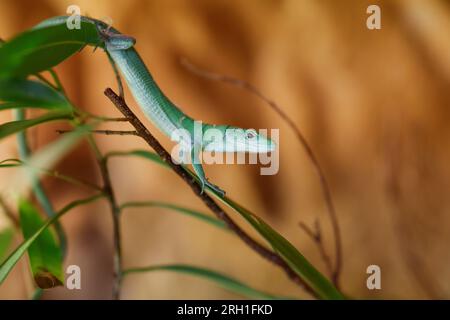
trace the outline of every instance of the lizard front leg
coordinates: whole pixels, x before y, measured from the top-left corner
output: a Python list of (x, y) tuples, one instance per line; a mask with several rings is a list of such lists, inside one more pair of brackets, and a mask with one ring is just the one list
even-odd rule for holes
[(201, 193), (203, 193), (205, 186), (220, 194), (222, 197), (225, 196), (225, 191), (221, 189), (217, 186), (209, 182), (204, 172), (202, 165), (200, 161), (200, 153), (202, 152), (200, 147), (194, 148), (196, 147), (192, 146), (191, 151), (191, 155), (192, 165), (195, 172), (200, 180), (201, 186)]

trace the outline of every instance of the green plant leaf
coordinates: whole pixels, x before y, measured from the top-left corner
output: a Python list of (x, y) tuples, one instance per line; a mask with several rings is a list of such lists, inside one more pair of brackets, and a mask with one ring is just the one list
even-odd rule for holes
[(144, 150), (133, 150), (129, 151), (113, 151), (106, 154), (106, 157), (125, 156), (135, 156), (143, 158), (154, 162), (158, 164), (163, 166), (168, 167), (167, 163), (162, 160), (159, 156), (159, 155), (153, 152), (148, 151)]
[(14, 109), (25, 108), (29, 105), (19, 103), (11, 102), (0, 102), (0, 111), (3, 110)]
[[(40, 288), (47, 289), (62, 285), (64, 281), (63, 262), (63, 253), (54, 236), (50, 229), (44, 229), (41, 233), (29, 247), (28, 252), (32, 274), (36, 283)], [(29, 238), (44, 225), (44, 221), (40, 216), (38, 210), (28, 201), (21, 199), (19, 203), (20, 223), (23, 235), (25, 239)]]
[(51, 121), (60, 120), (68, 120), (73, 118), (72, 111), (68, 110), (54, 110), (47, 113), (39, 117), (31, 119), (26, 120), (14, 121), (8, 122), (0, 125), (0, 140), (10, 135), (26, 129), (36, 125)]
[(236, 202), (226, 196), (223, 196), (211, 189), (209, 191), (219, 200), (241, 215), (271, 246), (283, 259), (313, 290), (319, 298), (335, 300), (344, 299), (344, 296), (335, 288), (333, 284), (316, 269), (291, 243), (271, 227), (262, 219)]
[(262, 236), (270, 243), (275, 252), (277, 252), (302, 279), (309, 284), (311, 288), (315, 291), (320, 298), (325, 299), (344, 299), (344, 297), (313, 265), (286, 239), (272, 228), (260, 218), (234, 201), (226, 197), (222, 198), (219, 194), (217, 196), (221, 201), (241, 214), (255, 229)]
[(124, 271), (124, 275), (128, 274), (145, 272), (160, 271), (168, 271), (191, 275), (209, 280), (215, 283), (221, 287), (230, 291), (252, 299), (291, 299), (291, 298), (276, 296), (254, 289), (243, 283), (233, 278), (218, 272), (205, 268), (181, 264), (174, 265), (165, 265), (153, 266), (138, 268), (131, 268)]
[(11, 244), (13, 239), (14, 231), (12, 228), (6, 228), (1, 231), (0, 232), (0, 263), (2, 262)]
[(94, 24), (83, 20), (80, 29), (68, 29), (65, 23), (45, 26), (39, 26), (24, 32), (12, 39), (4, 43), (0, 48), (0, 77), (24, 77), (28, 75), (38, 73), (51, 68), (57, 65), (75, 53), (79, 51), (87, 44), (92, 44), (96, 45), (100, 42), (97, 31)]
[(205, 213), (179, 206), (164, 202), (154, 201), (147, 201), (143, 202), (127, 202), (120, 206), (121, 210), (131, 207), (155, 207), (166, 208), (198, 219), (202, 221), (212, 225), (223, 229), (228, 230), (226, 224), (222, 221)]
[[(237, 203), (226, 196), (223, 197), (218, 193), (208, 187), (207, 190), (216, 198), (239, 214), (260, 234), (295, 272), (302, 279), (306, 282), (321, 299), (344, 299), (345, 297), (335, 288), (333, 284), (316, 269), (290, 242), (272, 228), (260, 218), (247, 209)], [(168, 166), (156, 153), (145, 151), (140, 152), (146, 154), (145, 158), (168, 167)], [(197, 180), (199, 179), (188, 167), (183, 166), (187, 173)], [(134, 150), (133, 152), (123, 152), (117, 155), (141, 155)], [(153, 154), (151, 157), (147, 154)]]
[(25, 79), (15, 79), (9, 78), (7, 79), (0, 79), (0, 101), (4, 101), (0, 105), (0, 110), (21, 108), (26, 107), (53, 109), (72, 109), (71, 105), (67, 100), (64, 95), (44, 83), (37, 81)]
[(101, 198), (104, 197), (104, 194), (97, 194), (87, 198), (73, 201), (67, 205), (62, 209), (53, 217), (45, 222), (38, 230), (20, 244), (8, 257), (0, 266), (0, 284), (2, 284), (12, 269), (27, 250), (40, 235), (51, 225), (60, 218), (66, 213), (77, 206), (89, 203)]

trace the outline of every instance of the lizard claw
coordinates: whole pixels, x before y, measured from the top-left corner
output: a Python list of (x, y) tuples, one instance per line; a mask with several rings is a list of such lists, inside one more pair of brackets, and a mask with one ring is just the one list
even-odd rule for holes
[(225, 191), (220, 188), (216, 185), (213, 184), (206, 180), (202, 180), (200, 181), (201, 185), (201, 190), (200, 194), (203, 194), (206, 186), (212, 190), (217, 193), (222, 197), (226, 196), (225, 195)]
[(200, 194), (202, 195), (204, 192), (205, 187), (206, 183), (203, 179), (201, 182), (201, 190)]
[(207, 181), (206, 184), (207, 186), (217, 193), (222, 197), (226, 196), (225, 195), (225, 191), (218, 187), (218, 186), (211, 183)]

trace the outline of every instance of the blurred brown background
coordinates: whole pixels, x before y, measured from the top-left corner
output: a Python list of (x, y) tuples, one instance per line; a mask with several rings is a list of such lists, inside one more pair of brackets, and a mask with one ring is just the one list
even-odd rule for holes
[[(227, 85), (199, 78), (185, 70), (178, 61), (184, 55), (197, 65), (249, 81), (282, 106), (301, 128), (315, 151), (330, 183), (342, 231), (344, 256), (341, 282), (344, 292), (355, 297), (388, 298), (450, 298), (450, 216), (450, 168), (450, 111), (450, 2), (437, 0), (371, 1), (256, 0), (186, 1), (67, 1), (59, 0), (23, 1), (1, 0), (0, 5), (0, 36), (7, 39), (49, 17), (64, 14), (68, 5), (79, 5), (83, 14), (98, 18), (112, 17), (113, 26), (137, 39), (137, 48), (159, 84), (170, 98), (192, 116), (213, 123), (228, 123), (248, 127), (280, 129), (280, 172), (274, 176), (260, 176), (257, 166), (229, 165), (208, 166), (206, 170), (211, 180), (224, 188), (230, 196), (260, 215), (290, 240), (321, 270), (326, 272), (315, 245), (298, 227), (299, 220), (312, 225), (315, 218), (320, 219), (329, 251), (333, 250), (332, 235), (317, 177), (294, 135), (273, 111), (246, 92)], [(161, 209), (129, 209), (122, 217), (125, 267), (165, 263), (189, 263), (225, 272), (257, 288), (273, 293), (308, 297), (277, 269), (252, 252), (236, 238), (189, 218)], [(62, 288), (46, 292), (43, 298), (111, 298), (112, 240), (110, 213), (105, 202), (100, 202), (75, 210), (62, 219), (69, 236), (69, 255), (65, 265), (78, 264), (82, 271), (82, 290), (70, 291)], [(164, 200), (205, 211), (204, 207), (181, 180), (169, 171), (141, 159), (121, 158), (110, 163), (114, 186), (119, 201), (140, 200)], [(113, 75), (104, 53), (87, 48), (57, 68), (70, 97), (78, 106), (97, 114), (117, 116), (115, 109), (101, 93), (108, 86), (115, 87)], [(168, 273), (132, 275), (124, 281), (122, 297), (126, 299), (183, 298), (237, 298), (204, 280)], [(59, 164), (58, 171), (99, 182), (99, 172), (87, 145), (81, 145)], [(0, 298), (28, 298), (32, 284), (26, 274), (26, 262), (24, 258), (0, 289)], [(78, 197), (86, 196), (89, 192), (48, 178), (45, 184), (57, 208)], [(97, 137), (102, 150), (145, 148), (145, 144), (136, 137)], [(37, 149), (59, 136), (54, 131), (62, 124), (49, 124), (32, 131), (32, 145)], [(381, 5), (383, 29), (372, 32), (366, 28), (366, 7), (371, 4)], [(366, 287), (366, 267), (372, 264), (380, 265), (382, 273), (382, 291), (369, 291)], [(12, 137), (0, 144), (1, 159), (16, 156), (15, 141)], [(6, 188), (13, 170), (0, 170), (0, 188)], [(149, 127), (167, 148), (172, 144), (151, 126)], [(10, 120), (10, 112), (1, 112), (1, 122)], [(112, 123), (108, 128), (126, 128)], [(139, 113), (134, 102), (129, 104)]]

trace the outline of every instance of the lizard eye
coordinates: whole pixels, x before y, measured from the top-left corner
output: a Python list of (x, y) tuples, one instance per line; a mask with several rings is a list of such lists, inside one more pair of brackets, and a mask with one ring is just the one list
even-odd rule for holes
[(256, 132), (252, 131), (247, 131), (246, 136), (248, 139), (252, 139), (256, 137)]

